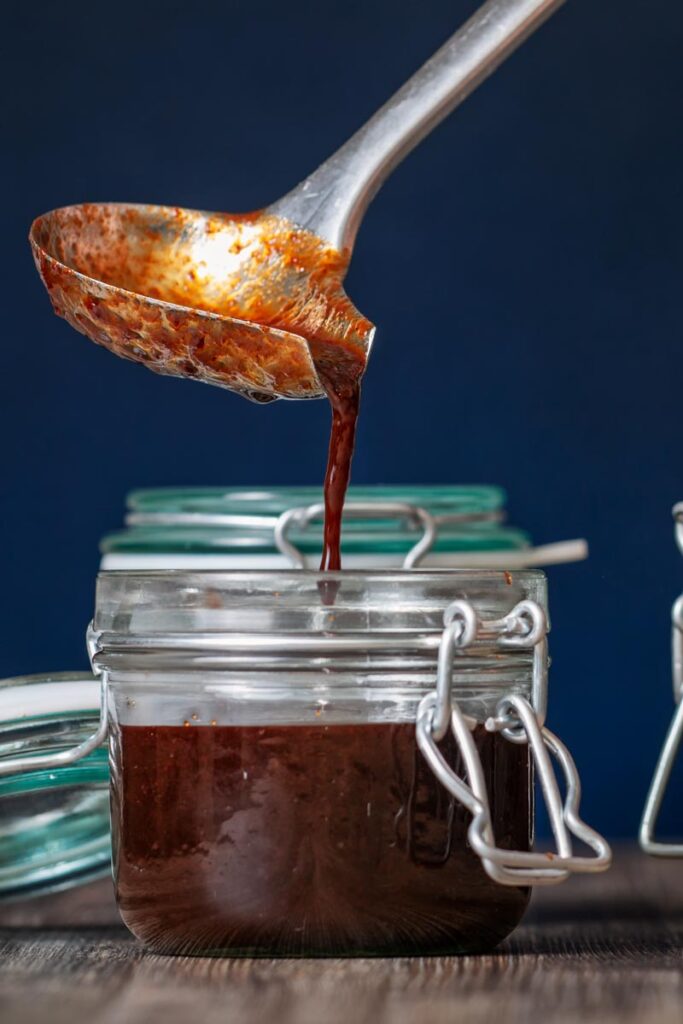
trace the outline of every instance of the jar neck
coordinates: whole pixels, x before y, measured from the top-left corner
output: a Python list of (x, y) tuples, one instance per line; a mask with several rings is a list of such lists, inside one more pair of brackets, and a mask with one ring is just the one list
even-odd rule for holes
[[(211, 672), (195, 673), (172, 671), (135, 672), (114, 669), (108, 673), (110, 720), (129, 726), (173, 726), (185, 728), (207, 726), (249, 726), (308, 725), (320, 727), (372, 723), (415, 723), (420, 701), (435, 688), (436, 670), (369, 673), (361, 676), (338, 669), (323, 676), (310, 670), (294, 672)], [(531, 695), (531, 674), (529, 669), (502, 667), (493, 662), (481, 663), (454, 678), (452, 693), (463, 713), (479, 724), (494, 714), (501, 696), (514, 694), (529, 699)]]
[(296, 571), (268, 573), (102, 573), (98, 579), (97, 608), (90, 636), (93, 667), (105, 675), (114, 692), (132, 687), (150, 695), (154, 704), (196, 691), (216, 694), (233, 706), (266, 704), (271, 712), (292, 703), (315, 709), (320, 699), (332, 708), (351, 703), (392, 707), (408, 702), (413, 713), (415, 704), (435, 685), (451, 607), (472, 620), (450, 664), (452, 686), (466, 694), (500, 696), (501, 690), (517, 688), (527, 694), (536, 670), (537, 644), (519, 636), (526, 626), (516, 611), (534, 606), (545, 624), (545, 576), (539, 572), (502, 573), (498, 572), (316, 573)]

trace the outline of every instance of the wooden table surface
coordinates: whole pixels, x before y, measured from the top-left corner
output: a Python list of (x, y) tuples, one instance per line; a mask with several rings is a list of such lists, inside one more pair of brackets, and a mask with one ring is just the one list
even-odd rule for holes
[(523, 925), (495, 954), (483, 957), (321, 960), (230, 960), (163, 957), (146, 953), (118, 922), (108, 880), (74, 891), (0, 908), (0, 1018), (4, 1024), (90, 1024), (156, 1024), (227, 1024), (466, 1024), (521, 1022), (628, 1024), (682, 1024), (683, 1012), (683, 862), (650, 860), (631, 849), (617, 849), (614, 868), (605, 876), (577, 878), (562, 886), (538, 891)]

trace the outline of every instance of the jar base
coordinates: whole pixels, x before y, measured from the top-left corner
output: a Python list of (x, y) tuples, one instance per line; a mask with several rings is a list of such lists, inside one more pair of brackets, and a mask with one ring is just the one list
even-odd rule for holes
[[(503, 899), (497, 908), (488, 906), (487, 920), (465, 908), (459, 913), (460, 923), (448, 933), (449, 925), (444, 918), (434, 922), (434, 931), (430, 937), (416, 927), (413, 935), (406, 934), (409, 927), (406, 922), (399, 928), (400, 914), (394, 914), (382, 922), (375, 921), (374, 934), (359, 921), (355, 936), (351, 933), (334, 935), (334, 927), (319, 924), (316, 936), (303, 939), (294, 928), (290, 931), (284, 929), (277, 935), (264, 936), (261, 942), (240, 942), (236, 934), (238, 927), (213, 924), (199, 913), (196, 920), (202, 924), (195, 928), (189, 927), (186, 919), (174, 935), (167, 921), (155, 921), (145, 912), (141, 916), (121, 910), (123, 922), (132, 934), (150, 951), (160, 955), (221, 957), (234, 959), (257, 958), (299, 959), (310, 958), (314, 959), (402, 956), (452, 956), (479, 955), (491, 952), (512, 933), (523, 918), (530, 896), (530, 889), (500, 887)], [(214, 940), (205, 945), (207, 932), (214, 931)]]

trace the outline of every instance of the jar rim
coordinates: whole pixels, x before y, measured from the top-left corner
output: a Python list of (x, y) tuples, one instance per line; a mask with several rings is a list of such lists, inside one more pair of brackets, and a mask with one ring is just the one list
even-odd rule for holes
[(445, 576), (462, 580), (468, 577), (509, 583), (509, 577), (523, 582), (547, 578), (545, 571), (538, 568), (506, 570), (498, 569), (453, 567), (441, 569), (414, 569), (404, 570), (388, 569), (321, 571), (306, 568), (298, 569), (214, 569), (189, 570), (173, 568), (163, 569), (103, 569), (98, 572), (98, 580), (110, 577), (151, 578), (209, 577), (214, 578), (224, 577), (235, 580), (253, 577), (263, 579), (267, 577), (291, 579), (305, 577), (323, 582), (330, 580), (339, 581), (355, 579), (369, 581), (377, 579), (411, 582), (416, 579), (429, 580), (442, 580)]

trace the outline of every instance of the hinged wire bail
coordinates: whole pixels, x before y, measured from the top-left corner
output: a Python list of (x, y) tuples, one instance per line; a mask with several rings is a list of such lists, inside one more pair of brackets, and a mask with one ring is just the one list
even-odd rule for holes
[[(528, 744), (546, 807), (556, 847), (555, 853), (518, 852), (491, 848), (477, 823), (473, 822), (469, 840), (482, 858), (494, 865), (494, 870), (487, 869), (489, 875), (506, 884), (554, 884), (564, 880), (572, 873), (594, 873), (608, 869), (612, 859), (611, 850), (605, 839), (581, 819), (579, 812), (581, 793), (580, 778), (573, 758), (561, 740), (547, 728), (540, 725), (536, 712), (525, 698), (519, 695), (507, 695), (499, 701), (495, 716), (485, 722), (488, 731), (500, 731), (504, 737), (514, 742), (520, 742), (517, 732), (510, 733), (508, 723), (511, 715), (516, 718)], [(577, 856), (573, 854), (572, 836), (593, 850), (594, 856)], [(554, 758), (562, 774), (566, 795), (563, 802), (550, 754)]]
[[(481, 634), (492, 637), (502, 646), (533, 650), (531, 697), (537, 718), (543, 725), (547, 704), (547, 620), (544, 610), (535, 602), (523, 599), (502, 619), (484, 621), (480, 620), (472, 604), (465, 600), (455, 600), (444, 611), (444, 629), (439, 649), (436, 689), (436, 702), (433, 725), (435, 739), (438, 743), (446, 734), (451, 716), (453, 661), (456, 653), (472, 645)], [(515, 724), (510, 722), (506, 738), (515, 739)]]
[[(418, 708), (416, 731), (418, 746), (438, 780), (472, 815), (467, 837), (489, 876), (499, 883), (509, 885), (555, 884), (564, 880), (573, 872), (598, 872), (606, 869), (611, 862), (611, 850), (606, 841), (579, 817), (580, 780), (573, 760), (564, 744), (542, 724), (545, 715), (547, 679), (547, 622), (544, 610), (533, 601), (521, 601), (504, 619), (481, 620), (469, 602), (460, 599), (449, 605), (444, 614), (445, 625), (440, 648), (435, 690), (424, 698)], [(499, 731), (506, 740), (517, 743), (527, 742), (539, 776), (542, 793), (547, 806), (556, 847), (555, 853), (504, 850), (496, 846), (489, 802), (482, 765), (471, 731), (473, 724), (462, 712), (452, 696), (453, 659), (479, 638), (497, 636), (499, 645), (533, 649), (532, 703), (518, 695), (506, 696), (498, 702), (495, 716), (486, 721), (488, 731)], [(464, 763), (467, 782), (456, 774), (436, 745), (445, 736), (449, 723)], [(593, 849), (594, 857), (582, 857), (573, 855), (572, 836)], [(550, 755), (554, 757), (564, 776), (566, 795), (563, 803)]]
[[(672, 674), (675, 708), (655, 769), (645, 803), (639, 831), (639, 843), (644, 852), (654, 856), (673, 857), (683, 856), (683, 843), (662, 842), (655, 838), (656, 825), (672, 771), (683, 737), (683, 593), (675, 602), (672, 608)], [(676, 523), (676, 535), (680, 546), (682, 542), (680, 517), (683, 507), (675, 505)]]
[(672, 678), (674, 701), (678, 704), (683, 696), (683, 593), (675, 602), (672, 608)]
[[(531, 695), (531, 701), (538, 724), (543, 728), (547, 713), (548, 625), (546, 613), (540, 605), (530, 600), (525, 600), (518, 603), (510, 614), (503, 620), (507, 625), (499, 640), (504, 647), (533, 648)], [(523, 731), (511, 724), (504, 732), (505, 737), (514, 742), (526, 742)]]
[[(346, 502), (343, 511), (344, 518), (361, 519), (395, 518), (401, 520), (406, 520), (422, 530), (422, 535), (406, 556), (403, 563), (403, 569), (415, 568), (434, 545), (438, 528), (436, 519), (423, 507), (406, 502)], [(303, 529), (309, 526), (313, 521), (324, 517), (325, 508), (323, 503), (315, 503), (308, 506), (295, 507), (287, 510), (280, 515), (274, 527), (274, 540), (277, 548), (290, 562), (293, 567), (304, 569), (308, 566), (306, 558), (302, 551), (293, 544), (289, 537), (290, 530), (295, 527)]]
[(479, 623), (476, 611), (469, 602), (461, 600), (450, 603), (444, 613), (445, 626), (439, 648), (435, 697), (432, 725), (434, 739), (438, 742), (445, 736), (451, 719), (453, 662), (456, 651), (470, 646), (476, 639)]
[(86, 646), (92, 673), (97, 676), (101, 675), (103, 670), (97, 662), (96, 658), (100, 651), (100, 645), (101, 631), (95, 629), (92, 619), (87, 627), (86, 636)]

